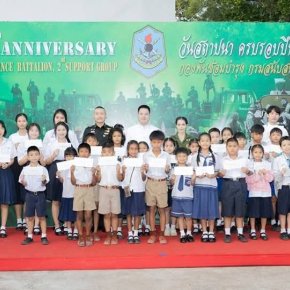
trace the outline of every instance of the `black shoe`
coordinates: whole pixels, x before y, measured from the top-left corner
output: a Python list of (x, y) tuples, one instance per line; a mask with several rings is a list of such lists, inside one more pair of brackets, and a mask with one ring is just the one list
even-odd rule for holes
[(35, 234), (33, 235), (40, 235), (41, 233), (41, 231), (39, 227), (37, 226), (38, 227), (34, 227), (33, 233)]
[(140, 244), (140, 240), (139, 236), (134, 236), (134, 243), (136, 244)]
[(49, 243), (47, 237), (42, 237), (41, 240), (42, 245), (48, 245)]
[(215, 233), (211, 233), (208, 235), (208, 239), (210, 243), (212, 243), (216, 242), (216, 238), (214, 234)]
[[(260, 238), (265, 241), (269, 240), (268, 239), (268, 237), (266, 233), (265, 232), (261, 232), (263, 233), (260, 233)], [(289, 235), (288, 236), (289, 238)]]
[(255, 240), (257, 240), (257, 237), (256, 232), (251, 232), (249, 235), (250, 239)]
[(249, 241), (248, 240), (243, 234), (238, 234), (238, 239), (239, 241), (244, 243)]
[(7, 238), (7, 234), (6, 229), (1, 229), (0, 232), (0, 238)]
[(219, 232), (223, 231), (224, 229), (224, 225), (218, 225), (220, 226), (216, 226), (216, 230)]
[(201, 242), (209, 242), (209, 237), (208, 233), (203, 233), (201, 237)]
[(289, 240), (288, 234), (285, 232), (281, 233), (280, 234), (280, 239), (285, 240)]
[(182, 236), (181, 238), (180, 236), (180, 243), (186, 243), (187, 241), (187, 237), (186, 236)]
[(63, 235), (63, 233), (60, 227), (58, 227), (54, 229), (55, 235), (59, 236)]
[(231, 243), (232, 241), (231, 235), (225, 235), (224, 238), (224, 242), (227, 243)]
[(134, 237), (131, 235), (129, 235), (127, 240), (129, 244), (133, 244), (134, 242)]
[(194, 242), (194, 237), (192, 235), (188, 235), (186, 236), (187, 242)]
[(26, 237), (21, 243), (21, 245), (27, 245), (33, 242), (33, 239), (28, 237)]
[(17, 223), (16, 230), (20, 231), (23, 230), (23, 225), (20, 221), (20, 223)]
[(72, 232), (68, 232), (67, 235), (67, 240), (73, 240), (73, 236)]
[(150, 229), (149, 228), (145, 228), (144, 235), (146, 236), (150, 236)]
[(280, 232), (278, 231), (280, 231), (280, 227), (277, 223), (271, 226), (272, 231)]

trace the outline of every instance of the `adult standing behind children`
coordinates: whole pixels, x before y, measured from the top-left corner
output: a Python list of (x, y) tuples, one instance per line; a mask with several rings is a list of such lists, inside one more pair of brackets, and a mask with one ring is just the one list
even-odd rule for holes
[(188, 123), (188, 121), (186, 117), (184, 117), (180, 116), (182, 117), (177, 117), (175, 122), (177, 131), (175, 135), (171, 136), (172, 139), (177, 143), (178, 147), (187, 148), (188, 148), (189, 143), (192, 138), (193, 137), (188, 134), (187, 134), (186, 130)]
[(83, 141), (84, 143), (84, 139), (88, 133), (92, 133), (95, 134), (100, 146), (104, 145), (107, 142), (108, 136), (112, 127), (106, 124), (105, 125), (106, 116), (106, 112), (105, 108), (101, 106), (97, 106), (94, 111), (94, 116), (95, 124), (86, 128), (83, 134)]
[(149, 106), (145, 105), (142, 105), (138, 107), (138, 124), (132, 126), (128, 128), (125, 132), (126, 138), (126, 142), (128, 142), (131, 140), (135, 140), (138, 142), (144, 141), (148, 144), (150, 144), (150, 140), (149, 137), (152, 132), (156, 130), (160, 130), (158, 128), (150, 124), (150, 114), (151, 110)]

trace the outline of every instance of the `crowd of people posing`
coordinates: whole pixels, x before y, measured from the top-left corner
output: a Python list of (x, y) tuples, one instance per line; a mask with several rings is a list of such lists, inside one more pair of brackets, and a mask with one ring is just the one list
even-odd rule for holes
[[(181, 243), (193, 242), (199, 233), (202, 242), (216, 242), (216, 231), (224, 231), (224, 242), (228, 243), (232, 242), (232, 233), (236, 231), (239, 242), (260, 239), (265, 241), (269, 239), (266, 229), (279, 231), (281, 240), (290, 240), (290, 138), (286, 129), (278, 123), (281, 108), (272, 105), (267, 109), (268, 123), (264, 126), (257, 124), (251, 128), (251, 140), (247, 140), (245, 135), (241, 132), (234, 134), (230, 128), (212, 128), (207, 132), (201, 133), (196, 140), (186, 133), (187, 118), (183, 117), (176, 117), (177, 134), (169, 138), (160, 130), (149, 123), (150, 109), (146, 104), (138, 107), (138, 124), (125, 130), (119, 123), (112, 127), (105, 124), (106, 114), (104, 107), (96, 107), (94, 112), (95, 124), (85, 129), (81, 143), (68, 125), (67, 115), (64, 109), (56, 110), (53, 117), (54, 129), (47, 131), (42, 141), (39, 123), (28, 123), (28, 117), (23, 113), (18, 114), (15, 119), (18, 130), (6, 138), (7, 133), (4, 121), (0, 121), (0, 190), (1, 220), (0, 237), (5, 239), (8, 235), (6, 227), (10, 205), (14, 205), (16, 216), (16, 229), (26, 232), (25, 238), (20, 244), (27, 245), (34, 241), (33, 236), (40, 235), (42, 245), (48, 244), (46, 229), (47, 209), (47, 200), (51, 202), (51, 210), (55, 234), (60, 236), (65, 235), (68, 240), (76, 240), (79, 246), (89, 246), (101, 240), (99, 233), (99, 217), (103, 215), (103, 224), (106, 235), (103, 242), (107, 245), (117, 244), (126, 231), (128, 243), (132, 244), (141, 243), (140, 236), (147, 235), (149, 244), (159, 243), (163, 244), (167, 243), (167, 236), (178, 236)], [(249, 229), (249, 236), (245, 235), (244, 229), (247, 225)], [(127, 229), (123, 234), (125, 218)]]

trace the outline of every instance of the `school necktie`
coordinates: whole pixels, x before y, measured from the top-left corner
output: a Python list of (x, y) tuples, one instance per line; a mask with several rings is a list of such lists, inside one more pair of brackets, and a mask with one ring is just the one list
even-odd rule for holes
[(207, 158), (209, 157), (205, 157), (204, 159), (203, 166), (207, 166)]
[(182, 175), (181, 174), (178, 185), (178, 190), (181, 191), (183, 190), (184, 186), (184, 176)]
[(287, 159), (287, 163), (289, 168), (290, 168), (290, 159)]

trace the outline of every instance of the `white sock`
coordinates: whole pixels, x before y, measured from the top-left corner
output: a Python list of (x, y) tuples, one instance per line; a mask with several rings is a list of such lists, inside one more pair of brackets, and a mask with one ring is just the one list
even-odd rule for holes
[(122, 227), (118, 227), (117, 230), (118, 231), (122, 232)]
[(185, 236), (185, 231), (184, 230), (180, 230), (180, 236), (183, 237)]
[(169, 229), (170, 227), (169, 223), (168, 225), (167, 223), (165, 226), (166, 229)]
[(76, 228), (74, 228), (74, 233), (77, 234), (78, 234), (78, 229)]
[(271, 220), (271, 225), (275, 225), (276, 224), (276, 220), (274, 219)]
[(251, 233), (255, 233), (257, 231), (255, 229), (251, 229)]
[(217, 226), (221, 226), (221, 221), (222, 220), (218, 219), (216, 224)]
[(22, 223), (22, 219), (20, 218), (18, 218), (17, 221), (17, 223)]
[(280, 220), (278, 220), (277, 224), (280, 226)]
[(171, 229), (175, 229), (175, 225), (173, 223), (171, 226)]
[(260, 232), (261, 233), (265, 233), (265, 229), (261, 229)]
[(237, 228), (238, 233), (239, 235), (243, 235), (243, 228)]
[(68, 233), (72, 233), (72, 229), (71, 228), (67, 228), (67, 231)]
[(231, 233), (230, 232), (230, 228), (225, 228), (225, 233), (226, 235), (230, 235)]
[(290, 228), (288, 228), (287, 231), (288, 234), (290, 234)]
[(132, 236), (133, 234), (132, 230), (131, 232), (130, 230), (128, 233), (128, 236)]
[(150, 225), (146, 225), (146, 229), (152, 230), (151, 229)]
[(33, 234), (28, 234), (27, 237), (33, 239)]
[(6, 227), (2, 225), (1, 228), (2, 229), (4, 229), (5, 231)]
[(138, 228), (138, 229), (142, 230), (142, 225), (140, 224)]
[(283, 233), (287, 232), (286, 231), (286, 229), (285, 228), (281, 228), (280, 232)]
[(231, 222), (231, 227), (235, 226), (235, 222)]
[(134, 236), (138, 236), (138, 230), (134, 230)]
[(47, 236), (45, 233), (42, 233), (41, 236), (41, 238), (43, 238)]

